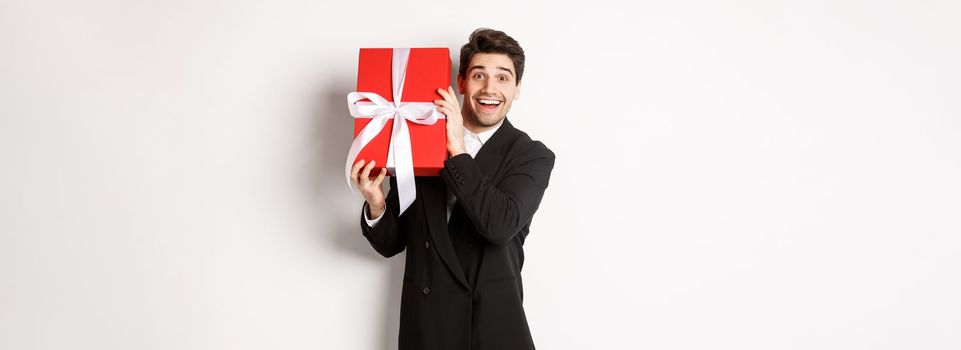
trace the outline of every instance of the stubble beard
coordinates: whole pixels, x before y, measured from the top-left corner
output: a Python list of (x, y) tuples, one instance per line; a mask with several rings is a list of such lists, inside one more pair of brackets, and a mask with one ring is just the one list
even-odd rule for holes
[(485, 128), (494, 126), (501, 122), (506, 116), (509, 106), (503, 105), (503, 111), (492, 117), (484, 120), (474, 111), (472, 106), (468, 107), (463, 114), (465, 121), (469, 121), (472, 125)]

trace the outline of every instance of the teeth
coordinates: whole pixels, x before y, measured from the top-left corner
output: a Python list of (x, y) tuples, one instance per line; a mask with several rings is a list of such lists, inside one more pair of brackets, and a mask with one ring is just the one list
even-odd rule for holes
[(482, 99), (477, 101), (479, 101), (479, 103), (487, 105), (499, 105), (500, 103), (500, 101), (492, 100), (484, 100)]

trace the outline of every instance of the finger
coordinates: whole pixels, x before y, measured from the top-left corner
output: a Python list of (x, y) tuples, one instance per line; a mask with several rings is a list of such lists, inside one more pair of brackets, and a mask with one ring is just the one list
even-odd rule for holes
[(375, 160), (371, 160), (364, 168), (363, 172), (360, 177), (363, 182), (365, 186), (369, 184), (370, 180), (369, 178), (369, 174), (371, 170), (375, 164)]
[(456, 95), (453, 88), (450, 86), (448, 87), (448, 91), (450, 95), (450, 96), (455, 97), (456, 100)]
[(359, 171), (362, 166), (363, 166), (365, 162), (366, 161), (362, 159), (358, 161), (352, 166), (351, 175), (351, 177), (355, 184), (359, 185), (360, 184), (358, 178)]
[(365, 160), (363, 159), (361, 159), (357, 161), (352, 167), (351, 173), (353, 174), (357, 174), (361, 168), (362, 167), (365, 165)]
[(451, 109), (446, 107), (438, 107), (438, 111), (439, 111), (445, 115), (448, 119), (452, 118)]
[(438, 93), (444, 98), (444, 100), (452, 104), (456, 105), (457, 101), (457, 100), (454, 94), (448, 90), (440, 89), (438, 89)]
[(456, 98), (455, 97), (451, 97), (445, 100), (444, 99), (445, 104), (450, 108), (455, 110), (459, 110), (459, 104)]
[(449, 102), (454, 106), (457, 106), (458, 104), (458, 100), (456, 96), (452, 93), (448, 92), (446, 95), (445, 100)]
[(434, 100), (435, 105), (440, 106), (438, 107), (443, 107), (447, 108), (451, 110), (457, 110), (456, 105), (453, 105), (450, 101), (442, 100)]
[(380, 173), (374, 182), (376, 186), (380, 186), (382, 182), (383, 182), (385, 178), (387, 173), (387, 169), (385, 168), (381, 168), (381, 172)]

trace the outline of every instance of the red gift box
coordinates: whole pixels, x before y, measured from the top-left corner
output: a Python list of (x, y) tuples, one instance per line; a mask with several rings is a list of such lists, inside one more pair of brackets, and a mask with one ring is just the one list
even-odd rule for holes
[[(435, 91), (441, 88), (446, 89), (451, 83), (451, 63), (448, 48), (412, 48), (409, 52), (409, 56), (402, 94), (401, 102), (432, 102), (437, 99), (444, 99)], [(415, 176), (438, 176), (444, 162), (447, 158), (446, 119), (438, 119), (434, 125), (423, 125), (415, 123), (408, 123)], [(392, 62), (393, 48), (361, 48), (359, 56), (357, 91), (375, 93), (387, 100), (393, 102), (394, 98), (392, 91)], [(371, 172), (372, 177), (379, 173), (381, 168), (386, 167), (388, 151), (394, 119), (390, 119), (377, 136), (363, 148), (353, 162), (360, 159), (376, 161), (376, 166)], [(356, 118), (354, 129), (355, 138), (367, 124), (371, 122), (371, 118)]]

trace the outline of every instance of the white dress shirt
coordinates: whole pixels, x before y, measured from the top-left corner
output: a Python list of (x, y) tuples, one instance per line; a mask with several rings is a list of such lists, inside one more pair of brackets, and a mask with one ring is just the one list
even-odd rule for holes
[[(464, 128), (464, 137), (465, 149), (470, 156), (474, 158), (481, 148), (500, 127), (503, 123), (503, 120), (491, 129), (477, 134), (473, 133), (466, 128)], [(454, 196), (452, 192), (448, 191), (447, 212), (447, 220), (449, 221), (453, 207), (456, 202), (456, 196)], [(378, 223), (383, 216), (382, 215), (376, 219), (370, 219), (367, 213), (370, 210), (368, 205), (365, 201), (365, 215), (364, 217), (368, 225), (372, 227)]]

